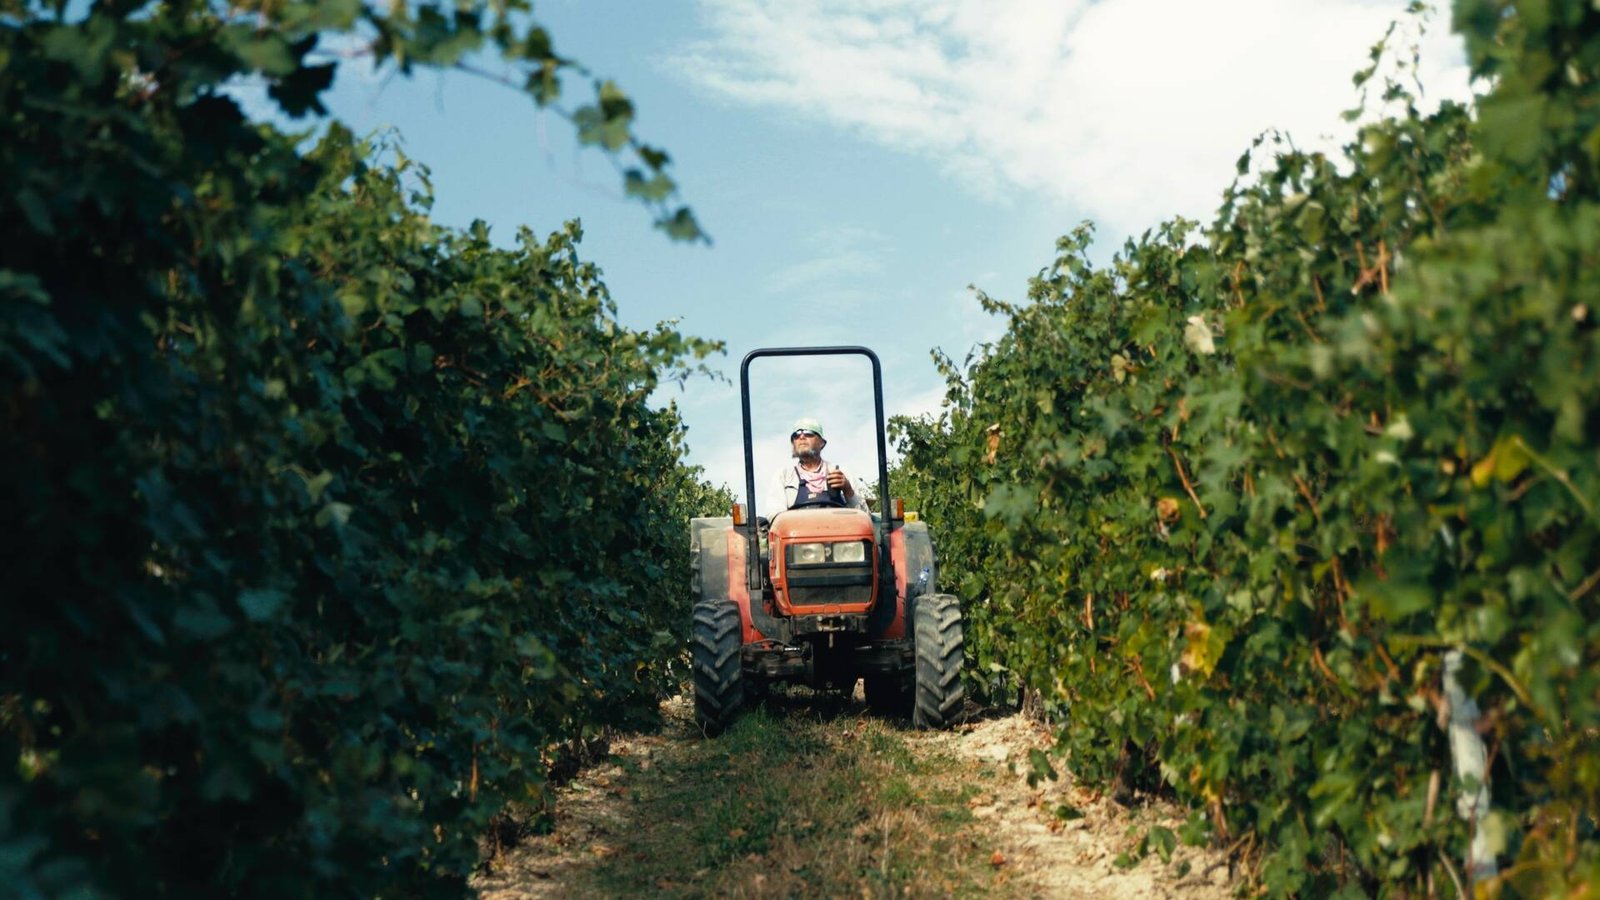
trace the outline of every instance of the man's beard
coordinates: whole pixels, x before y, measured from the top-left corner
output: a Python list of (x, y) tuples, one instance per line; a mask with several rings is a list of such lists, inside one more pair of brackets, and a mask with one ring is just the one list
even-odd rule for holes
[(813, 463), (820, 460), (820, 450), (809, 449), (807, 450), (795, 451), (794, 457), (805, 463)]

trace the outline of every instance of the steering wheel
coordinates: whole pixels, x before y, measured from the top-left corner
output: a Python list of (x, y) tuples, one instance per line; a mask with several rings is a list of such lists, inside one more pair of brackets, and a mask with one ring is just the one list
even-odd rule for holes
[(791, 510), (814, 508), (843, 508), (848, 505), (835, 492), (830, 490), (826, 494), (809, 498), (790, 507)]

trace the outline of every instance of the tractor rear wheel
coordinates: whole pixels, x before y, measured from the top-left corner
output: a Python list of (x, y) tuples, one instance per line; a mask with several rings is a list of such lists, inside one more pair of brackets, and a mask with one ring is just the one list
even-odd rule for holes
[(964, 653), (964, 633), (962, 615), (958, 598), (948, 594), (928, 594), (916, 597), (912, 616), (915, 650), (915, 696), (912, 717), (914, 726), (920, 728), (943, 728), (953, 724), (962, 709), (964, 698), (961, 671)]
[(707, 734), (717, 734), (731, 725), (744, 704), (744, 686), (741, 668), (742, 621), (737, 605), (729, 600), (708, 599), (696, 603), (693, 610), (693, 626), (691, 640), (696, 721)]

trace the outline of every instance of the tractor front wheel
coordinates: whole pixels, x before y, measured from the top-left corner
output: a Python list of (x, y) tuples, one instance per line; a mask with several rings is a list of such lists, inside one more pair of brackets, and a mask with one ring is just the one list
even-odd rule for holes
[(915, 649), (915, 696), (912, 718), (914, 727), (936, 729), (951, 726), (960, 713), (964, 702), (964, 688), (960, 677), (964, 653), (964, 635), (962, 615), (958, 598), (948, 594), (927, 594), (915, 598), (912, 618)]
[(717, 734), (731, 725), (744, 704), (744, 687), (741, 666), (742, 621), (737, 605), (729, 600), (707, 599), (694, 605), (691, 643), (696, 721), (708, 735)]

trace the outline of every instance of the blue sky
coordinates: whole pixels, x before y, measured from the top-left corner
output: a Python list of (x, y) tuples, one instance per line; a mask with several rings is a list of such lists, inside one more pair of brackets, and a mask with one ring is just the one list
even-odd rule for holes
[[(1300, 145), (1334, 146), (1351, 133), (1338, 114), (1357, 101), (1350, 77), (1406, 0), (1052, 0), (632, 0), (543, 0), (534, 11), (554, 35), (557, 50), (618, 83), (637, 103), (636, 133), (673, 154), (672, 173), (713, 244), (676, 244), (651, 228), (646, 210), (622, 197), (616, 170), (601, 154), (578, 149), (569, 126), (514, 91), (471, 76), (424, 72), (409, 78), (346, 64), (329, 100), (331, 111), (360, 132), (393, 126), (406, 153), (433, 170), (436, 221), (459, 227), (481, 217), (506, 244), (523, 224), (542, 234), (575, 217), (584, 224), (583, 254), (602, 268), (624, 324), (642, 328), (673, 318), (685, 333), (727, 341), (728, 356), (713, 361), (732, 384), (702, 379), (661, 391), (657, 401), (677, 403), (688, 426), (689, 461), (744, 494), (736, 373), (747, 350), (774, 345), (865, 344), (882, 357), (889, 414), (936, 411), (944, 390), (929, 354), (937, 347), (959, 360), (1005, 326), (980, 311), (969, 285), (1006, 300), (1023, 300), (1028, 278), (1052, 262), (1055, 239), (1088, 218), (1099, 226), (1096, 254), (1104, 259), (1125, 238), (1177, 213), (1206, 220), (1233, 173), (1233, 162), (1255, 134), (1272, 127), (1286, 128)], [(869, 383), (862, 363), (835, 360), (757, 364), (757, 491), (786, 456), (789, 424), (802, 413), (825, 420), (829, 456), (865, 478), (873, 467)], [(1431, 98), (1466, 94), (1459, 44), (1436, 22), (1422, 41), (1422, 78)], [(569, 79), (569, 97), (588, 99), (586, 86)]]

